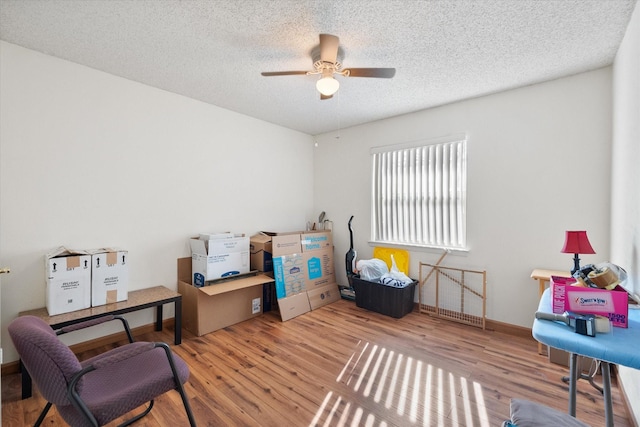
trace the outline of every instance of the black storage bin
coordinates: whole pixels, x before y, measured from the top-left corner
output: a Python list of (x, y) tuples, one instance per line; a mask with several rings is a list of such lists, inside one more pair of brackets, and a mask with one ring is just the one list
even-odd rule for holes
[(357, 307), (363, 308), (396, 318), (400, 318), (413, 311), (414, 305), (415, 288), (418, 282), (415, 281), (403, 288), (398, 288), (377, 283), (361, 279), (354, 275), (349, 278), (352, 286), (355, 292), (355, 299)]

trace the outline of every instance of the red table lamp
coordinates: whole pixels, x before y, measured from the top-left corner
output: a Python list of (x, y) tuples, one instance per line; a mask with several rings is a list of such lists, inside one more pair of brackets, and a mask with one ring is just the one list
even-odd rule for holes
[(570, 274), (573, 274), (580, 269), (579, 262), (580, 260), (578, 256), (580, 254), (596, 254), (588, 239), (586, 231), (566, 231), (565, 243), (561, 251), (563, 253), (574, 253), (574, 267)]

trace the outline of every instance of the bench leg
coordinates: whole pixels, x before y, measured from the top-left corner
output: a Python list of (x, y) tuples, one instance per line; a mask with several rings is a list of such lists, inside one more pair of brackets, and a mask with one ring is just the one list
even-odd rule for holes
[[(182, 314), (182, 302), (181, 298), (179, 298), (174, 300), (174, 306), (175, 320), (174, 341), (175, 345), (181, 345), (181, 332), (182, 328), (181, 324)], [(163, 311), (163, 305), (158, 305), (156, 308), (156, 320), (155, 331), (162, 331)]]
[(182, 314), (182, 302), (181, 297), (175, 301), (174, 306), (175, 317), (174, 326), (174, 337), (175, 345), (181, 345), (181, 332), (182, 328), (181, 324)]
[(163, 310), (163, 306), (164, 305), (160, 304), (156, 306), (156, 319), (155, 330), (158, 331), (162, 331)]

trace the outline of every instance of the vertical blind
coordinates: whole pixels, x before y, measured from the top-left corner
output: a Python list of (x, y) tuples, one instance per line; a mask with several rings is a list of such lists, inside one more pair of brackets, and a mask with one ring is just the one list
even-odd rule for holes
[(458, 249), (465, 249), (466, 242), (466, 135), (441, 142), (425, 142), (411, 146), (397, 147), (385, 147), (373, 150), (372, 221), (372, 240), (377, 242)]

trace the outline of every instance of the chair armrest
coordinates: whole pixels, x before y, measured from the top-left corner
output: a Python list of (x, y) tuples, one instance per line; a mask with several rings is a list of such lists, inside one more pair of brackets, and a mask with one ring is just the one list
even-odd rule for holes
[(174, 365), (173, 354), (170, 348), (166, 343), (160, 342), (138, 342), (136, 343), (128, 344), (128, 348), (125, 349), (107, 357), (101, 358), (86, 366), (72, 377), (69, 388), (73, 387), (79, 381), (81, 377), (89, 372), (97, 370), (123, 361), (143, 353), (154, 349), (160, 347), (164, 350), (175, 377), (178, 375)]
[(150, 342), (147, 343), (139, 342), (134, 345), (130, 345), (124, 350), (112, 355), (97, 360), (89, 366), (86, 366), (84, 370), (90, 371), (100, 369), (106, 366), (112, 365), (151, 350), (155, 348), (154, 343)]
[(119, 320), (122, 324), (125, 331), (128, 339), (130, 343), (133, 343), (134, 341), (128, 322), (124, 317), (111, 315), (104, 316), (67, 326), (56, 330), (56, 335), (60, 335), (94, 326), (108, 322), (114, 320)]

